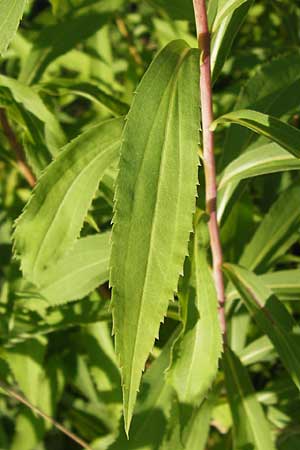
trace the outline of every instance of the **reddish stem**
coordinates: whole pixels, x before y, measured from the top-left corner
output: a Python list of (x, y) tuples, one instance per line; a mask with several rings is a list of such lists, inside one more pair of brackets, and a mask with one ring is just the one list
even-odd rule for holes
[(199, 48), (201, 52), (200, 67), (200, 93), (202, 120), (203, 150), (203, 160), (205, 175), (206, 197), (206, 208), (210, 217), (209, 224), (210, 241), (213, 261), (213, 271), (219, 306), (219, 313), (221, 328), (225, 338), (226, 331), (225, 308), (225, 292), (222, 268), (223, 262), (223, 258), (219, 228), (217, 220), (217, 193), (216, 170), (214, 151), (214, 134), (210, 129), (213, 119), (212, 86), (211, 73), (210, 50), (211, 39), (208, 25), (206, 5), (205, 0), (193, 0)]

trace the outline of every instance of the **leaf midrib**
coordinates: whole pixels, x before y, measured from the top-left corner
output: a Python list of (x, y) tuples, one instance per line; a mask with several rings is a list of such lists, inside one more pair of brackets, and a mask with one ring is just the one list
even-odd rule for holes
[[(152, 257), (151, 243), (153, 238), (153, 230), (155, 227), (157, 207), (157, 201), (156, 201), (151, 225), (151, 230), (149, 244), (149, 253), (146, 264), (145, 275), (141, 297), (141, 300), (139, 304), (138, 317), (141, 318), (141, 312), (143, 308), (144, 302), (145, 285), (147, 284), (147, 279), (148, 273), (149, 261)], [(174, 73), (164, 94), (158, 107), (157, 113), (159, 110), (159, 108), (165, 96), (178, 79), (180, 68), (185, 59), (190, 53), (190, 49), (188, 48), (183, 50), (183, 52), (175, 68)], [(133, 376), (133, 371), (135, 370), (136, 350), (138, 340), (138, 336), (140, 331), (141, 322), (142, 321), (138, 320), (137, 329), (135, 336), (133, 350), (132, 354), (133, 356), (131, 364), (129, 387), (128, 392), (129, 392), (128, 399), (131, 397), (132, 384)], [(173, 106), (174, 98), (176, 90), (174, 89), (171, 93), (168, 109), (165, 131), (165, 136), (167, 136), (169, 132), (170, 120), (170, 116), (171, 106)], [(161, 157), (160, 169), (158, 179), (158, 187), (156, 193), (156, 199), (159, 197), (160, 186), (161, 182), (161, 169), (163, 165), (162, 163), (164, 159), (165, 154), (166, 142), (165, 138), (164, 143), (162, 150)], [(132, 221), (130, 226), (129, 236), (131, 235), (132, 227)], [(149, 138), (148, 139), (148, 143), (146, 146), (149, 144)], [(151, 132), (150, 130), (149, 136), (150, 136)]]

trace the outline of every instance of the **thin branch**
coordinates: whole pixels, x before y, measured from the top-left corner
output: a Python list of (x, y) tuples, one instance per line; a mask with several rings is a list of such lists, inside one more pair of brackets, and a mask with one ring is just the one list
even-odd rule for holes
[(0, 122), (3, 129), (4, 134), (9, 142), (11, 147), (15, 154), (18, 166), (21, 172), (27, 181), (32, 188), (36, 182), (36, 178), (27, 164), (23, 147), (18, 141), (14, 132), (9, 123), (4, 109), (0, 108)]
[(143, 66), (143, 62), (136, 48), (133, 43), (125, 23), (123, 19), (119, 17), (116, 18), (116, 23), (120, 33), (128, 42), (129, 47), (129, 51), (135, 63), (139, 66)]
[(11, 397), (23, 404), (29, 408), (35, 413), (50, 423), (64, 434), (83, 448), (87, 450), (92, 450), (92, 448), (84, 441), (68, 430), (48, 415), (35, 406), (28, 400), (14, 390), (8, 386), (2, 381), (0, 379), (0, 387)]
[(210, 49), (211, 41), (208, 23), (206, 5), (205, 0), (193, 0), (199, 48), (201, 52), (200, 67), (200, 93), (202, 120), (203, 148), (203, 160), (205, 175), (206, 197), (206, 208), (210, 217), (209, 224), (210, 242), (213, 261), (213, 271), (219, 306), (219, 315), (221, 327), (225, 340), (226, 335), (225, 304), (225, 294), (223, 274), (222, 270), (223, 258), (219, 228), (217, 220), (217, 193), (216, 170), (214, 151), (214, 134), (210, 130), (210, 126), (213, 121), (212, 85), (211, 74)]

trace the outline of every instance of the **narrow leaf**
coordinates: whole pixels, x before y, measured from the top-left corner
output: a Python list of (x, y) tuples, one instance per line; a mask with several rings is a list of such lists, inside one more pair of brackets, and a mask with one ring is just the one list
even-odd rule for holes
[[(242, 87), (239, 94), (234, 108), (235, 110), (250, 109), (269, 114), (274, 116), (279, 117), (296, 108), (300, 100), (300, 51), (294, 50), (277, 57), (258, 67), (247, 81)], [(222, 160), (223, 167), (232, 161), (242, 153), (252, 142), (254, 136), (250, 129), (233, 124), (229, 129), (226, 136)]]
[[(291, 269), (289, 270), (285, 270), (272, 272), (260, 275), (259, 277), (265, 286), (272, 290), (281, 301), (299, 301), (300, 297), (300, 269)], [(230, 301), (239, 298), (239, 294), (234, 288), (228, 292), (227, 296), (227, 300)]]
[(225, 123), (235, 123), (243, 126), (261, 135), (265, 136), (280, 145), (290, 153), (300, 159), (300, 130), (274, 117), (252, 110), (239, 110), (227, 114), (219, 118), (213, 123), (212, 128), (215, 128), (218, 124)]
[(118, 158), (123, 119), (113, 119), (90, 129), (71, 142), (60, 153), (56, 160), (49, 166), (40, 179), (34, 192), (22, 215), (18, 220), (14, 236), (16, 253), (21, 257), (23, 274), (34, 284), (39, 285), (41, 274), (62, 257), (67, 250), (71, 248), (79, 234), (86, 214), (98, 185), (105, 171)]
[(300, 215), (299, 205), (300, 191), (300, 186), (295, 185), (282, 193), (272, 206), (260, 224), (251, 240), (245, 249), (238, 263), (259, 273), (264, 272), (278, 256), (283, 254), (297, 240), (299, 235)]
[(94, 235), (79, 239), (71, 250), (62, 258), (44, 272), (39, 280), (40, 287), (39, 291), (41, 295), (47, 299), (51, 305), (56, 305), (65, 303), (71, 300), (77, 300), (87, 295), (98, 286), (108, 280), (110, 249), (110, 233), (104, 233), (102, 234)]
[(0, 53), (1, 55), (6, 51), (9, 44), (13, 38), (16, 32), (23, 14), (26, 4), (26, 0), (0, 0)]
[(300, 388), (300, 357), (299, 336), (300, 330), (287, 310), (278, 300), (275, 296), (260, 280), (255, 274), (241, 267), (233, 265), (227, 264), (224, 266), (225, 272), (236, 287), (240, 293), (241, 297), (249, 311), (253, 316), (261, 330), (269, 337), (278, 353), (283, 363), (299, 390)]
[(112, 240), (111, 279), (113, 290), (113, 312), (116, 349), (122, 370), (125, 423), (128, 430), (143, 369), (158, 333), (160, 324), (167, 310), (168, 301), (173, 298), (174, 293), (187, 251), (187, 243), (192, 226), (192, 215), (194, 211), (198, 168), (197, 145), (199, 138), (197, 127), (199, 119), (198, 90), (198, 72), (199, 56), (198, 51), (192, 50), (182, 41), (174, 41), (169, 44), (154, 60), (140, 84), (124, 130), (124, 140), (121, 150), (120, 170), (116, 190), (114, 223)]
[(234, 444), (234, 449), (276, 450), (272, 441), (270, 429), (261, 406), (257, 400), (255, 394), (250, 378), (247, 371), (243, 366), (237, 356), (228, 348), (226, 348), (223, 359), (227, 392), (233, 420)]
[[(249, 0), (241, 5), (224, 19), (212, 37), (212, 49), (211, 53), (212, 75), (213, 82), (215, 82), (220, 74), (230, 52), (233, 42), (248, 13), (250, 8), (254, 2), (254, 0)], [(227, 0), (222, 2), (222, 5), (226, 3)], [(208, 3), (210, 4), (212, 0)]]
[(224, 3), (218, 11), (213, 24), (213, 30), (211, 31), (215, 32), (219, 27), (224, 20), (237, 9), (243, 4), (248, 2), (248, 0), (230, 0)]
[(286, 152), (285, 150), (275, 143), (271, 143), (248, 151), (238, 157), (231, 163), (227, 166), (221, 175), (218, 186), (219, 190), (223, 189), (228, 185), (233, 182), (238, 184), (241, 180), (267, 174), (292, 170), (300, 170), (300, 163), (299, 159)]
[(209, 238), (205, 223), (201, 221), (196, 227), (190, 248), (190, 257), (191, 261), (187, 260), (185, 267), (185, 275), (187, 279), (184, 283), (184, 291), (179, 296), (182, 303), (184, 328), (183, 332), (174, 346), (172, 364), (168, 372), (168, 377), (176, 391), (181, 403), (199, 405), (212, 384), (218, 369), (218, 363), (222, 349), (222, 340), (218, 314), (218, 303), (212, 275), (207, 259), (207, 247), (209, 243)]

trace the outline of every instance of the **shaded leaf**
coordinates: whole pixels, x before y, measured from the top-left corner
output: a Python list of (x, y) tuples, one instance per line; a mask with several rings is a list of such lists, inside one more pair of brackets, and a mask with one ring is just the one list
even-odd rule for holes
[(203, 399), (207, 391), (211, 386), (218, 369), (218, 363), (222, 349), (222, 340), (218, 312), (218, 303), (212, 274), (207, 259), (207, 247), (209, 243), (209, 238), (205, 223), (201, 220), (200, 224), (196, 225), (194, 235), (190, 247), (190, 261), (186, 260), (184, 273), (187, 279), (183, 284), (183, 291), (179, 295), (182, 305), (183, 325), (184, 329), (174, 346), (171, 366), (168, 371), (168, 377), (176, 391), (181, 403), (199, 405)]
[(252, 449), (258, 450), (275, 449), (271, 436), (270, 430), (262, 408), (256, 399), (255, 394), (249, 375), (236, 355), (227, 347), (225, 351), (223, 360), (224, 366), (226, 387), (233, 420), (234, 444), (234, 449), (239, 449), (248, 450)]
[(74, 94), (85, 98), (91, 101), (104, 106), (111, 112), (115, 115), (125, 115), (128, 111), (129, 107), (127, 104), (108, 94), (93, 83), (83, 82), (76, 82), (66, 79), (60, 79), (56, 82), (47, 83), (41, 87), (47, 92), (54, 93), (61, 96), (66, 95)]
[[(262, 65), (257, 68), (241, 89), (234, 108), (235, 110), (250, 109), (270, 114), (274, 116), (279, 117), (298, 106), (300, 99), (300, 51), (294, 51), (281, 55)], [(240, 155), (249, 145), (253, 137), (253, 133), (249, 129), (233, 124), (229, 129), (226, 137), (222, 161), (223, 167)]]
[(300, 191), (300, 186), (295, 185), (283, 192), (272, 206), (260, 224), (251, 240), (245, 249), (239, 261), (239, 264), (260, 273), (266, 270), (278, 256), (283, 254), (297, 239), (299, 235), (300, 215), (299, 205)]
[(95, 33), (106, 23), (108, 17), (106, 13), (100, 12), (96, 10), (92, 10), (73, 17), (69, 17), (54, 25), (51, 25), (42, 29), (35, 39), (29, 57), (22, 68), (19, 79), (24, 83), (31, 84), (38, 82), (46, 69), (50, 63), (60, 56), (64, 54)]
[(278, 353), (283, 363), (299, 390), (300, 388), (300, 353), (299, 340), (300, 330), (287, 310), (278, 300), (275, 296), (260, 280), (255, 274), (241, 267), (233, 265), (227, 264), (224, 266), (225, 272), (234, 284), (240, 293), (242, 299), (253, 317), (262, 331), (269, 337)]

